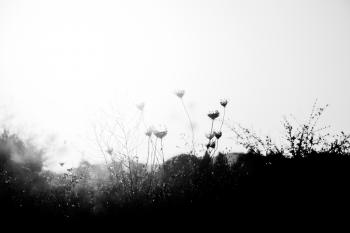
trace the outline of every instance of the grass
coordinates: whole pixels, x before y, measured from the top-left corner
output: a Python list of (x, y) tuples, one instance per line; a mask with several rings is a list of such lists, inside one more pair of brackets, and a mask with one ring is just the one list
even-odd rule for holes
[[(317, 123), (325, 109), (315, 105), (307, 122), (300, 125), (293, 125), (289, 120), (285, 120), (286, 143), (280, 146), (274, 145), (270, 138), (261, 138), (248, 129), (239, 126), (231, 129), (237, 137), (237, 141), (247, 148), (247, 153), (236, 154), (230, 153), (215, 153), (215, 147), (210, 147), (212, 141), (218, 143), (221, 136), (217, 135), (209, 139), (209, 147), (203, 156), (197, 156), (192, 153), (182, 154), (156, 164), (157, 155), (164, 160), (164, 154), (162, 140), (167, 135), (167, 130), (147, 132), (148, 142), (147, 165), (132, 159), (128, 159), (127, 168), (121, 161), (113, 160), (104, 165), (91, 164), (84, 160), (77, 168), (68, 169), (63, 175), (42, 170), (42, 156), (44, 152), (5, 130), (0, 137), (0, 192), (3, 220), (12, 218), (71, 223), (80, 223), (88, 220), (106, 223), (113, 221), (143, 221), (150, 225), (171, 219), (185, 221), (201, 218), (202, 221), (192, 223), (203, 224), (207, 221), (217, 221), (219, 225), (231, 219), (255, 221), (264, 217), (270, 224), (284, 219), (299, 222), (312, 216), (324, 217), (330, 215), (341, 215), (341, 211), (349, 206), (350, 148), (350, 136), (343, 133), (331, 136), (323, 133), (324, 127), (318, 128)], [(13, 153), (30, 154), (30, 159), (13, 160)], [(211, 111), (208, 115), (212, 122), (211, 133), (215, 132), (213, 125), (215, 119), (219, 117), (219, 113)], [(160, 153), (157, 149), (157, 139), (160, 139)], [(156, 143), (150, 145), (152, 134)], [(116, 152), (110, 149), (108, 154), (112, 154)], [(237, 156), (232, 161), (231, 156)], [(268, 209), (273, 214), (267, 214)], [(221, 133), (222, 123), (219, 129)]]

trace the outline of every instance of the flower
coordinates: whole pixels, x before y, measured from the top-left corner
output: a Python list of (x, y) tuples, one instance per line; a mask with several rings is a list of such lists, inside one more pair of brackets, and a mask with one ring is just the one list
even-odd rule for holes
[(111, 148), (108, 148), (106, 152), (110, 155), (112, 155), (113, 151), (113, 148), (109, 147)]
[(228, 103), (228, 100), (226, 99), (224, 99), (220, 101), (220, 104), (225, 108)]
[(167, 130), (165, 129), (163, 130), (159, 130), (161, 131), (155, 130), (153, 131), (155, 132), (153, 132), (156, 137), (161, 139), (167, 135)]
[(206, 148), (209, 149), (210, 145), (210, 142), (206, 144)]
[(63, 167), (65, 163), (64, 162), (60, 162), (59, 165)]
[(205, 136), (210, 140), (214, 137), (214, 133), (207, 133)]
[(145, 133), (147, 135), (145, 136), (151, 137), (151, 136), (154, 132), (154, 127), (150, 126), (150, 128), (149, 126)]
[(218, 139), (222, 136), (222, 132), (220, 131), (215, 131), (214, 134), (217, 139)]
[(144, 109), (145, 104), (146, 103), (142, 102), (138, 104), (136, 104), (136, 107), (141, 111), (145, 110)]
[(219, 111), (217, 110), (213, 111), (212, 111), (208, 113), (208, 117), (212, 119), (213, 120), (215, 120), (218, 116), (219, 118)]
[(176, 92), (175, 90), (175, 95), (180, 98), (182, 98), (184, 96), (185, 92), (185, 90), (177, 90)]

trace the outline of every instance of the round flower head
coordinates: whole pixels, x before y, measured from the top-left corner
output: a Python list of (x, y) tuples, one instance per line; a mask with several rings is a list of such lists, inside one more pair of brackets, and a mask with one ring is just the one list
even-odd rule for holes
[(154, 128), (152, 126), (148, 128), (145, 133), (146, 135), (146, 136), (150, 137), (154, 132)]
[(214, 134), (217, 139), (221, 138), (222, 134), (222, 132), (220, 131), (216, 131), (218, 132), (214, 132)]
[(140, 103), (135, 106), (141, 111), (145, 110), (144, 109), (145, 103), (143, 102)]
[(207, 138), (210, 140), (214, 137), (214, 133), (208, 133), (205, 135), (206, 137)]
[(106, 152), (110, 155), (114, 154), (113, 153), (113, 148), (109, 147), (111, 148), (108, 148)]
[(211, 143), (210, 142), (206, 144), (206, 148), (209, 149)]
[(184, 96), (185, 92), (185, 90), (177, 90), (175, 93), (176, 96), (180, 98), (182, 98)]
[(165, 129), (166, 130), (162, 130), (160, 131), (156, 130), (153, 132), (156, 137), (161, 139), (165, 137), (167, 134), (167, 130)]
[(228, 103), (228, 100), (226, 99), (224, 99), (220, 101), (220, 104), (225, 108)]
[(215, 120), (218, 116), (219, 118), (219, 111), (215, 110), (216, 111), (212, 111), (208, 113), (208, 117), (212, 119), (213, 120)]

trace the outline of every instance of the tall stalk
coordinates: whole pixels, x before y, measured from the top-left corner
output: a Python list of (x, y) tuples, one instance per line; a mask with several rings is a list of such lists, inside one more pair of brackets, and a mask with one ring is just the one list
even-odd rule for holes
[(148, 165), (150, 153), (150, 142), (151, 138), (152, 137), (148, 136), (148, 143), (147, 154), (146, 167), (147, 170), (148, 166)]
[[(224, 111), (222, 121), (221, 123), (219, 132), (222, 132), (222, 128), (224, 121), (225, 117), (226, 107), (224, 107)], [(217, 151), (219, 147), (219, 140), (217, 137), (216, 142), (216, 146), (213, 153), (215, 154), (216, 150)]]
[[(214, 120), (215, 119), (212, 119), (211, 130), (210, 129), (210, 134), (211, 136), (213, 132)], [(212, 138), (209, 137), (208, 139), (208, 143), (207, 152), (209, 152), (209, 146), (211, 142)]]
[(184, 103), (183, 98), (181, 98), (181, 102), (185, 112), (189, 121), (190, 127), (191, 127), (192, 139), (192, 148), (193, 154), (196, 154), (195, 149), (195, 144), (194, 131), (193, 124), (188, 111)]
[(164, 161), (165, 163), (164, 159), (164, 155), (163, 144), (163, 140), (161, 137), (161, 147), (162, 161), (164, 166)]
[[(211, 136), (208, 138), (209, 140), (207, 147), (207, 152), (209, 152), (209, 147), (213, 146), (212, 145), (211, 141), (213, 137), (212, 135), (213, 133), (214, 122), (216, 118), (218, 118), (220, 114), (219, 111), (215, 110), (216, 111), (212, 111), (208, 113), (208, 116), (212, 121), (210, 133)], [(212, 142), (215, 143), (215, 142), (216, 141)]]
[(157, 137), (155, 140), (154, 150), (153, 157), (152, 167), (151, 172), (154, 172), (155, 168), (155, 164), (157, 155), (156, 152), (157, 154)]
[(220, 128), (220, 132), (221, 132), (224, 121), (225, 117), (226, 108), (224, 106), (224, 111), (222, 120)]

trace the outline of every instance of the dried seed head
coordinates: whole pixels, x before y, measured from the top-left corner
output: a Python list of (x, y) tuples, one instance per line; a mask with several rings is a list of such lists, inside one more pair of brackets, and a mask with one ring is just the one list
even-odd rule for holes
[(227, 106), (228, 102), (228, 100), (226, 99), (224, 99), (220, 101), (220, 104), (225, 108)]
[(136, 107), (141, 111), (143, 111), (145, 106), (145, 104), (146, 103), (142, 102), (138, 104), (136, 104)]
[(215, 136), (214, 133), (208, 133), (205, 135), (206, 137), (207, 138), (210, 140)]
[(109, 147), (106, 152), (110, 155), (114, 154), (113, 153), (113, 148)]
[(216, 131), (218, 132), (214, 132), (214, 134), (217, 139), (221, 138), (222, 134), (222, 132), (220, 131)]
[(154, 132), (154, 128), (153, 127), (149, 127), (146, 131), (146, 133), (145, 131), (146, 136), (151, 137)]
[(185, 90), (177, 90), (176, 92), (175, 90), (175, 94), (178, 98), (182, 98), (184, 96), (185, 92)]
[(208, 113), (208, 117), (212, 119), (213, 120), (215, 120), (218, 116), (219, 118), (219, 111), (217, 110), (213, 111), (212, 111)]
[(154, 130), (154, 132), (153, 132), (156, 137), (161, 139), (165, 137), (166, 136), (168, 131), (165, 129), (164, 130), (158, 131), (159, 130)]

